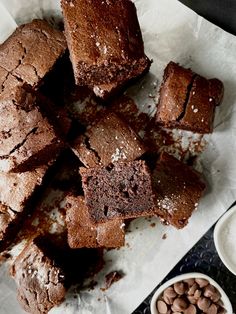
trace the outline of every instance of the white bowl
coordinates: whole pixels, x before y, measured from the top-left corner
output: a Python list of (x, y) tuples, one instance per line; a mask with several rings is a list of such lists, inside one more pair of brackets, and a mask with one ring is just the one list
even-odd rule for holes
[[(236, 275), (236, 267), (232, 262), (230, 256), (232, 254), (232, 250), (227, 250), (227, 247), (224, 242), (222, 236), (226, 230), (227, 226), (231, 219), (233, 215), (236, 215), (236, 206), (234, 206), (228, 211), (223, 215), (217, 223), (214, 230), (214, 241), (216, 248), (217, 251), (222, 261), (227, 268), (235, 275)], [(236, 229), (236, 224), (235, 227)], [(234, 250), (236, 249), (235, 247)]]
[(192, 278), (202, 278), (208, 280), (210, 284), (211, 284), (219, 291), (221, 295), (221, 299), (223, 303), (223, 305), (228, 314), (232, 314), (233, 312), (232, 306), (230, 301), (228, 297), (222, 288), (210, 277), (204, 274), (200, 273), (196, 273), (192, 272), (193, 273), (188, 273), (177, 276), (169, 280), (159, 287), (153, 296), (151, 302), (150, 306), (151, 312), (153, 314), (159, 314), (156, 307), (156, 303), (159, 296), (163, 293), (165, 289), (177, 282), (187, 279)]

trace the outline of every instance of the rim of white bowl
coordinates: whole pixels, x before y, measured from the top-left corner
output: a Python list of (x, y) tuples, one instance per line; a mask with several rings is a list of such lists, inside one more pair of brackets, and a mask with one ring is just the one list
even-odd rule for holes
[(222, 243), (220, 237), (222, 230), (223, 229), (225, 224), (230, 217), (236, 212), (236, 205), (235, 205), (224, 214), (218, 221), (215, 227), (214, 232), (214, 241), (216, 249), (220, 258), (226, 267), (235, 275), (236, 275), (236, 268), (234, 267), (233, 266), (224, 250), (222, 246)]
[(233, 312), (232, 305), (228, 297), (224, 291), (216, 281), (207, 275), (201, 273), (195, 272), (190, 272), (192, 273), (188, 273), (177, 276), (169, 280), (159, 287), (156, 291), (151, 300), (150, 308), (151, 310), (151, 314), (159, 314), (157, 310), (156, 303), (157, 300), (164, 290), (173, 284), (179, 281), (192, 278), (200, 278), (207, 279), (209, 282), (211, 284), (219, 291), (221, 295), (221, 299), (223, 303), (223, 305), (228, 314), (232, 314)]

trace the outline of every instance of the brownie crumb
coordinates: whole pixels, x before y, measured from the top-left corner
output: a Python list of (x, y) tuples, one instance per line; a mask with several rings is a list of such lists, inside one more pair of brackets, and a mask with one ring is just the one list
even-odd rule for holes
[(167, 234), (165, 232), (162, 237), (163, 241), (164, 240), (167, 238)]
[(105, 276), (106, 281), (106, 285), (105, 290), (109, 289), (112, 284), (118, 281), (124, 277), (124, 273), (121, 271), (113, 271), (111, 272)]
[(155, 223), (151, 223), (150, 225), (153, 229), (156, 225)]

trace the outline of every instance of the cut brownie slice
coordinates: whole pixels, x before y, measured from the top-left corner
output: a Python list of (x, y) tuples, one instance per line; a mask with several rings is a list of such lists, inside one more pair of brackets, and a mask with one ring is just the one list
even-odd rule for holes
[(80, 248), (84, 247), (93, 248), (100, 247), (113, 248), (120, 247), (124, 245), (124, 239), (125, 235), (124, 230), (124, 225), (122, 220), (117, 220), (105, 222), (106, 223), (93, 224), (90, 219), (89, 211), (84, 201), (84, 197), (80, 197), (68, 196), (66, 199), (66, 219), (68, 231), (68, 243), (71, 248)]
[(76, 139), (72, 145), (74, 151), (86, 167), (92, 167), (100, 165), (106, 165), (120, 161), (131, 161), (136, 159), (145, 153), (146, 150), (139, 137), (119, 116), (111, 112), (106, 112), (103, 116), (96, 124), (89, 128), (85, 134)]
[(104, 84), (116, 83), (122, 85), (129, 80), (139, 76), (150, 68), (150, 60), (145, 56), (143, 42), (135, 6), (132, 1), (126, 0), (111, 0), (107, 1), (93, 0), (61, 0), (65, 24), (65, 32), (75, 76), (76, 84), (81, 85), (86, 85), (92, 87)]
[(184, 164), (172, 156), (164, 152), (163, 151), (156, 165), (156, 167), (153, 173), (153, 182), (156, 195), (156, 207), (157, 205), (156, 213), (164, 223), (170, 224), (179, 229), (184, 227), (188, 222), (188, 220), (198, 205), (199, 200), (205, 188), (205, 183), (200, 179), (200, 174), (188, 166)]
[(80, 170), (85, 197), (86, 204), (92, 221), (97, 222), (105, 222), (109, 219), (120, 218), (124, 219), (152, 215), (154, 208), (154, 197), (152, 188), (151, 175), (149, 169), (144, 161), (131, 161), (133, 162), (119, 163), (105, 167), (89, 168), (91, 169), (81, 168)]
[(65, 38), (62, 32), (52, 28), (46, 21), (40, 20), (34, 20), (27, 24), (20, 26), (16, 30), (4, 43), (0, 45), (0, 67), (4, 69), (21, 81), (33, 87), (35, 87), (40, 84), (45, 75), (51, 70), (56, 62), (64, 53), (67, 47)]
[(60, 150), (64, 147), (64, 143), (59, 139), (53, 126), (49, 122), (42, 112), (35, 95), (21, 88), (16, 88), (10, 92), (3, 93), (0, 97), (0, 171), (8, 171), (12, 170), (17, 171), (23, 171), (31, 169), (36, 166), (46, 163), (51, 159), (55, 157)]
[(16, 259), (11, 269), (11, 273), (16, 282), (18, 290), (18, 300), (25, 311), (30, 313), (39, 314), (46, 314), (53, 307), (60, 304), (64, 299), (66, 291), (64, 281), (65, 283), (65, 275), (61, 268), (56, 264), (48, 250), (41, 243), (40, 238), (36, 238), (31, 241), (28, 244)]
[(160, 97), (156, 117), (156, 122), (161, 125), (168, 128), (178, 128), (200, 133), (211, 133), (213, 129), (213, 124), (215, 109), (222, 101), (224, 89), (222, 82), (217, 79), (212, 79), (208, 80), (191, 71), (190, 69), (186, 69), (173, 62), (170, 62), (165, 69), (162, 85), (160, 91)]
[(45, 165), (35, 169), (31, 171), (27, 171), (22, 173), (10, 173), (0, 172), (0, 249), (3, 249), (14, 236), (20, 227), (20, 222), (34, 205), (37, 200), (38, 195), (43, 185), (47, 179), (50, 174), (48, 171), (49, 166)]

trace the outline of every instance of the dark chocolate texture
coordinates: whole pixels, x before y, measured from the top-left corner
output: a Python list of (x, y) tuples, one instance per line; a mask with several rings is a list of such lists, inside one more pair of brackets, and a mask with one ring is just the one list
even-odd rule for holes
[(105, 222), (110, 219), (114, 219), (121, 218), (121, 219), (134, 218), (142, 216), (154, 215), (154, 197), (152, 188), (151, 175), (149, 169), (144, 161), (133, 161), (131, 162), (119, 163), (105, 167), (89, 168), (91, 169), (81, 168), (80, 171), (85, 196), (85, 200), (92, 221), (97, 222)]

